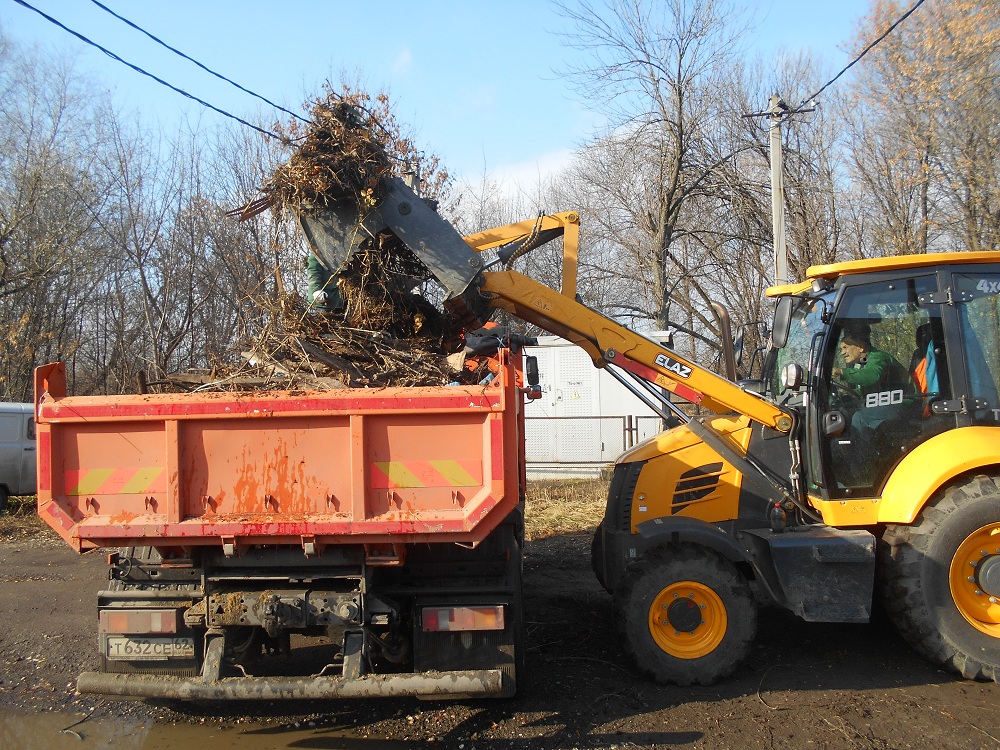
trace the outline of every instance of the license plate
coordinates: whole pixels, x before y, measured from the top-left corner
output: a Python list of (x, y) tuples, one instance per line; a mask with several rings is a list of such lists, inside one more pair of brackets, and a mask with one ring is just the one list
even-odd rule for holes
[(193, 638), (153, 638), (109, 636), (106, 642), (106, 656), (108, 660), (156, 661), (177, 658), (191, 659), (195, 656)]

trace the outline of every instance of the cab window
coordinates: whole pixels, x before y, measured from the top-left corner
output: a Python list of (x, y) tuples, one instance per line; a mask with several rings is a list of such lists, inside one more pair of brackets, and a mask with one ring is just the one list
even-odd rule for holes
[(781, 372), (788, 363), (797, 363), (807, 373), (811, 371), (811, 353), (816, 339), (821, 335), (825, 328), (822, 318), (823, 310), (832, 298), (832, 293), (821, 299), (798, 299), (791, 321), (787, 341), (784, 347), (777, 350), (772, 367), (767, 376), (768, 393), (777, 398), (784, 395), (784, 389), (781, 383)]
[(1000, 413), (1000, 274), (961, 274), (956, 276), (956, 288), (963, 293), (962, 302), (958, 305), (961, 336), (966, 370), (968, 374), (969, 395), (983, 404), (985, 408), (974, 410), (974, 418), (977, 423), (997, 424)]
[(875, 495), (894, 465), (912, 448), (946, 427), (930, 408), (933, 401), (948, 397), (950, 389), (944, 350), (940, 305), (921, 305), (921, 296), (937, 289), (936, 277), (926, 276), (847, 287), (837, 309), (835, 325), (827, 341), (819, 393), (819, 407), (823, 414), (821, 438), (825, 443), (831, 497)]

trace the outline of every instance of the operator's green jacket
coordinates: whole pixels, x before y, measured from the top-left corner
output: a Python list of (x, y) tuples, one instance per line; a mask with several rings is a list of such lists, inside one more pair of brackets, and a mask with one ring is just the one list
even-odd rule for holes
[(877, 350), (872, 350), (867, 353), (864, 363), (859, 367), (848, 367), (842, 371), (841, 380), (848, 385), (857, 390), (863, 395), (895, 388), (901, 388), (905, 391), (911, 391), (913, 387), (911, 379), (903, 367), (890, 354)]

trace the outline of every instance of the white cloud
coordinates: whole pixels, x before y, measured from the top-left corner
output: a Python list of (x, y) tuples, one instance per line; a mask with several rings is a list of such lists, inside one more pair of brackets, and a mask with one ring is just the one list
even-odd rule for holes
[(412, 67), (413, 61), (412, 53), (409, 48), (403, 48), (397, 56), (392, 65), (392, 70), (395, 75), (402, 75), (408, 73)]
[[(488, 170), (487, 179), (498, 184), (506, 192), (529, 191), (566, 168), (571, 162), (574, 153), (573, 149), (567, 148), (539, 155), (535, 158), (520, 162), (503, 165)], [(471, 175), (463, 175), (466, 181), (479, 179)]]

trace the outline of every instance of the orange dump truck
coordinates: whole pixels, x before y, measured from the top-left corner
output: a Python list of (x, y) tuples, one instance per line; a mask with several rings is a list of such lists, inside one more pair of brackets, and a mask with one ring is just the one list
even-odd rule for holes
[(97, 622), (102, 669), (79, 676), (78, 690), (123, 696), (210, 699), (512, 695), (522, 672), (524, 655), (521, 586), (524, 486), (522, 357), (502, 348), (496, 356), (497, 375), (489, 385), (340, 390), (328, 392), (219, 393), (88, 397), (67, 397), (64, 365), (52, 364), (36, 370), (39, 515), (76, 550), (109, 549), (109, 584), (98, 595)]

